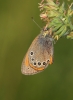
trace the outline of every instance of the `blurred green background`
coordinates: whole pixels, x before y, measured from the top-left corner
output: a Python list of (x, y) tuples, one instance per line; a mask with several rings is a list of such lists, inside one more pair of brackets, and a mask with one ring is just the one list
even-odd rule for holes
[[(40, 32), (40, 30), (31, 19), (32, 15), (33, 16), (37, 23), (42, 27), (44, 26), (44, 23), (41, 21), (39, 16), (40, 12), (38, 8), (38, 3), (42, 0), (0, 0), (0, 100), (73, 100), (73, 40), (68, 40), (65, 38), (61, 38), (54, 46), (54, 63), (42, 72), (38, 74), (31, 76), (26, 76), (21, 74), (21, 65), (23, 58), (27, 51), (32, 41)], [(65, 2), (68, 4), (66, 0)]]

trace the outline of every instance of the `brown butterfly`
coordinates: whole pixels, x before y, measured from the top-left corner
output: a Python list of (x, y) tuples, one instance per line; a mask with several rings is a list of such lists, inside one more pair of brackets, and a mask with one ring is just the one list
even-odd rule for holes
[(53, 63), (53, 50), (54, 52), (53, 47), (53, 39), (51, 35), (50, 36), (50, 32), (51, 31), (47, 30), (42, 29), (40, 34), (34, 39), (31, 45), (28, 50), (28, 51), (25, 56), (22, 63), (21, 70), (22, 74), (27, 75), (32, 75), (40, 72), (44, 70), (48, 65)]

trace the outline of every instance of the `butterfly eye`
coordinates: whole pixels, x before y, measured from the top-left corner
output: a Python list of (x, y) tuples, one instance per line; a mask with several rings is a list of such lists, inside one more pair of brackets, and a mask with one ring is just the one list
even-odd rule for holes
[(43, 62), (43, 65), (46, 65), (46, 62)]
[(34, 61), (34, 58), (30, 59), (33, 61)]
[(48, 31), (49, 30), (48, 26), (47, 28), (43, 29), (43, 31)]
[(48, 26), (45, 30), (46, 31), (50, 30), (49, 29)]
[(34, 62), (34, 65), (36, 65), (36, 62)]
[(32, 50), (30, 54), (33, 55), (33, 54)]
[(41, 65), (40, 61), (39, 63), (38, 61), (38, 65)]

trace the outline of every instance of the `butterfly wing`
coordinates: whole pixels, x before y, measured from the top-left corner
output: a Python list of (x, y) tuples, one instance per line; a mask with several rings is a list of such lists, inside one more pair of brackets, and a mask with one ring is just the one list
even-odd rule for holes
[(53, 62), (53, 40), (50, 35), (48, 35), (44, 36), (43, 34), (39, 34), (34, 40), (31, 45), (30, 48), (29, 48), (27, 53), (24, 59), (23, 58), (22, 66), (21, 70), (23, 74), (28, 75), (35, 74), (40, 72), (44, 70), (47, 66)]

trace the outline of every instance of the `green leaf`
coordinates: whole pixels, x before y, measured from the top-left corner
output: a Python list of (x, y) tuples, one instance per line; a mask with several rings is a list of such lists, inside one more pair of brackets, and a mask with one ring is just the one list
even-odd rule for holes
[(67, 35), (67, 39), (73, 39), (73, 30), (72, 33), (71, 31), (69, 35)]
[(63, 2), (59, 9), (60, 14), (61, 13), (64, 13), (65, 9), (65, 3)]
[(64, 30), (65, 26), (64, 24), (54, 35), (58, 35)]
[(65, 26), (63, 31), (60, 33), (59, 38), (64, 35), (67, 31), (67, 27)]
[(53, 31), (57, 31), (63, 24), (62, 23), (57, 25), (53, 28)]
[(60, 19), (62, 18), (57, 17), (55, 18), (54, 18), (52, 22), (56, 24), (59, 24), (64, 22)]

